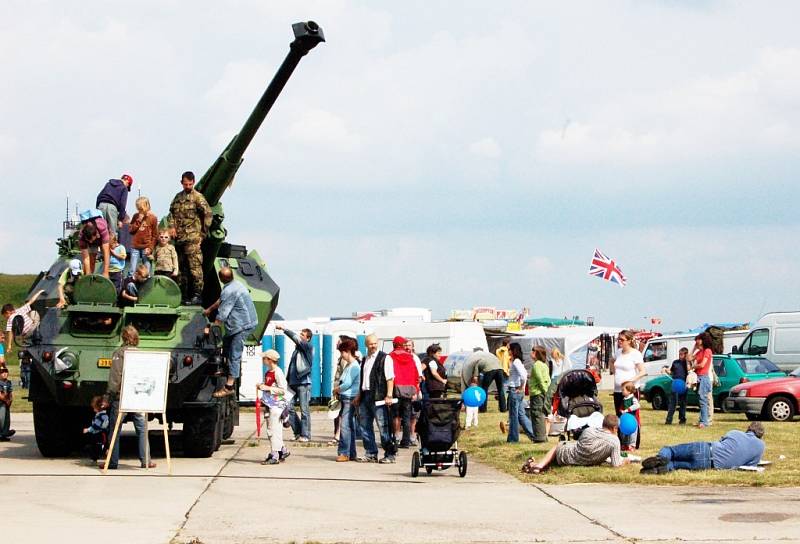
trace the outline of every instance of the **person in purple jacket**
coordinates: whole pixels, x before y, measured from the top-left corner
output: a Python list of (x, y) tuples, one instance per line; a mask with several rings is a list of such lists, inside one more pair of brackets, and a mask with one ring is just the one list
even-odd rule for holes
[(126, 211), (127, 197), (133, 183), (133, 178), (128, 174), (123, 174), (120, 179), (110, 179), (104, 186), (98, 195), (96, 201), (96, 208), (102, 212), (110, 233), (117, 235), (118, 231), (122, 224), (129, 221)]

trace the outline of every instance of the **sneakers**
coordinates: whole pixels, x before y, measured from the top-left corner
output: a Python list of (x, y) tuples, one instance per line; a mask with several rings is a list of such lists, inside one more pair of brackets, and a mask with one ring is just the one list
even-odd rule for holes
[(274, 465), (279, 464), (279, 460), (274, 458), (271, 452), (261, 463), (263, 465)]
[(665, 474), (669, 472), (668, 467), (664, 466), (658, 466), (650, 468), (643, 468), (640, 470), (640, 474)]
[(642, 462), (642, 469), (650, 469), (658, 467), (666, 466), (668, 464), (668, 460), (666, 458), (659, 456), (650, 456), (652, 457), (645, 458)]
[(291, 454), (288, 450), (284, 449), (279, 452), (279, 461), (281, 462), (287, 459)]
[(345, 455), (338, 455), (336, 458), (336, 462), (349, 462), (350, 460), (349, 456)]
[(141, 468), (156, 468), (157, 466), (158, 465), (154, 462), (150, 461), (150, 463), (146, 465), (143, 461), (141, 464)]
[(379, 460), (379, 464), (392, 464), (396, 463), (396, 460), (394, 456), (385, 456)]
[(15, 435), (16, 431), (12, 429), (7, 432), (6, 437), (9, 438)]
[(301, 436), (300, 437), (295, 439), (299, 442), (305, 443), (309, 442), (309, 438)]
[[(111, 463), (108, 467), (109, 470), (114, 470), (118, 469), (118, 466), (116, 465), (111, 465)], [(99, 469), (103, 470), (105, 467), (105, 462), (101, 462), (98, 466)]]
[(367, 455), (365, 455), (358, 458), (357, 457), (357, 462), (364, 463), (375, 463), (379, 462), (377, 456)]

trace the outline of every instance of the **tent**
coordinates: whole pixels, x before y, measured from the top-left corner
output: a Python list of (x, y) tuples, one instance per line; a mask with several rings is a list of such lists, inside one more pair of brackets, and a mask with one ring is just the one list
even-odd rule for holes
[(511, 342), (520, 342), (525, 359), (526, 366), (531, 363), (530, 356), (531, 346), (542, 345), (549, 351), (555, 346), (572, 362), (572, 368), (585, 368), (587, 360), (589, 343), (604, 333), (615, 337), (623, 328), (619, 327), (576, 326), (570, 327), (539, 328), (523, 331), (522, 335), (511, 338)]
[(540, 317), (533, 318), (524, 319), (524, 324), (528, 326), (551, 327), (557, 327), (573, 325), (580, 326), (586, 326), (586, 322), (582, 320), (562, 318)]

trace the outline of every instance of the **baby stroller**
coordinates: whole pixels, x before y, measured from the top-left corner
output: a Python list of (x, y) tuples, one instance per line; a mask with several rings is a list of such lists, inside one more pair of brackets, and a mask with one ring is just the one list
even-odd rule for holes
[(463, 402), (459, 399), (429, 399), (424, 401), (416, 427), (417, 434), (419, 438), (420, 450), (413, 452), (411, 464), (411, 477), (417, 477), (422, 466), (429, 475), (435, 470), (444, 470), (452, 466), (456, 466), (460, 477), (464, 477), (467, 472), (467, 456), (465, 451), (458, 452), (457, 441), (460, 430), (460, 413)]
[(597, 384), (592, 373), (585, 369), (578, 369), (565, 372), (560, 379), (553, 400), (553, 413), (567, 419), (566, 424), (560, 435), (560, 440), (566, 440), (570, 438), (577, 440), (583, 430), (590, 426), (597, 427), (602, 426), (602, 406), (598, 399), (598, 393)]

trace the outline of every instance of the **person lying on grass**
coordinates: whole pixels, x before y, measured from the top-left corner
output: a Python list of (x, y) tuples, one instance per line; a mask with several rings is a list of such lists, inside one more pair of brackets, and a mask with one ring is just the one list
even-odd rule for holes
[(563, 466), (593, 466), (600, 465), (610, 458), (611, 466), (617, 468), (629, 461), (622, 457), (619, 439), (617, 435), (619, 424), (617, 415), (609, 414), (604, 417), (602, 428), (587, 428), (582, 431), (577, 441), (561, 442), (548, 451), (540, 463), (536, 463), (533, 458), (529, 458), (523, 466), (522, 471), (526, 473), (538, 474), (552, 464)]
[(736, 469), (741, 466), (757, 466), (765, 450), (765, 445), (762, 439), (765, 431), (763, 425), (757, 421), (751, 423), (746, 431), (732, 430), (725, 434), (718, 442), (695, 442), (663, 447), (656, 456), (646, 458), (642, 463), (641, 474), (664, 474), (678, 469), (693, 470), (718, 469)]

